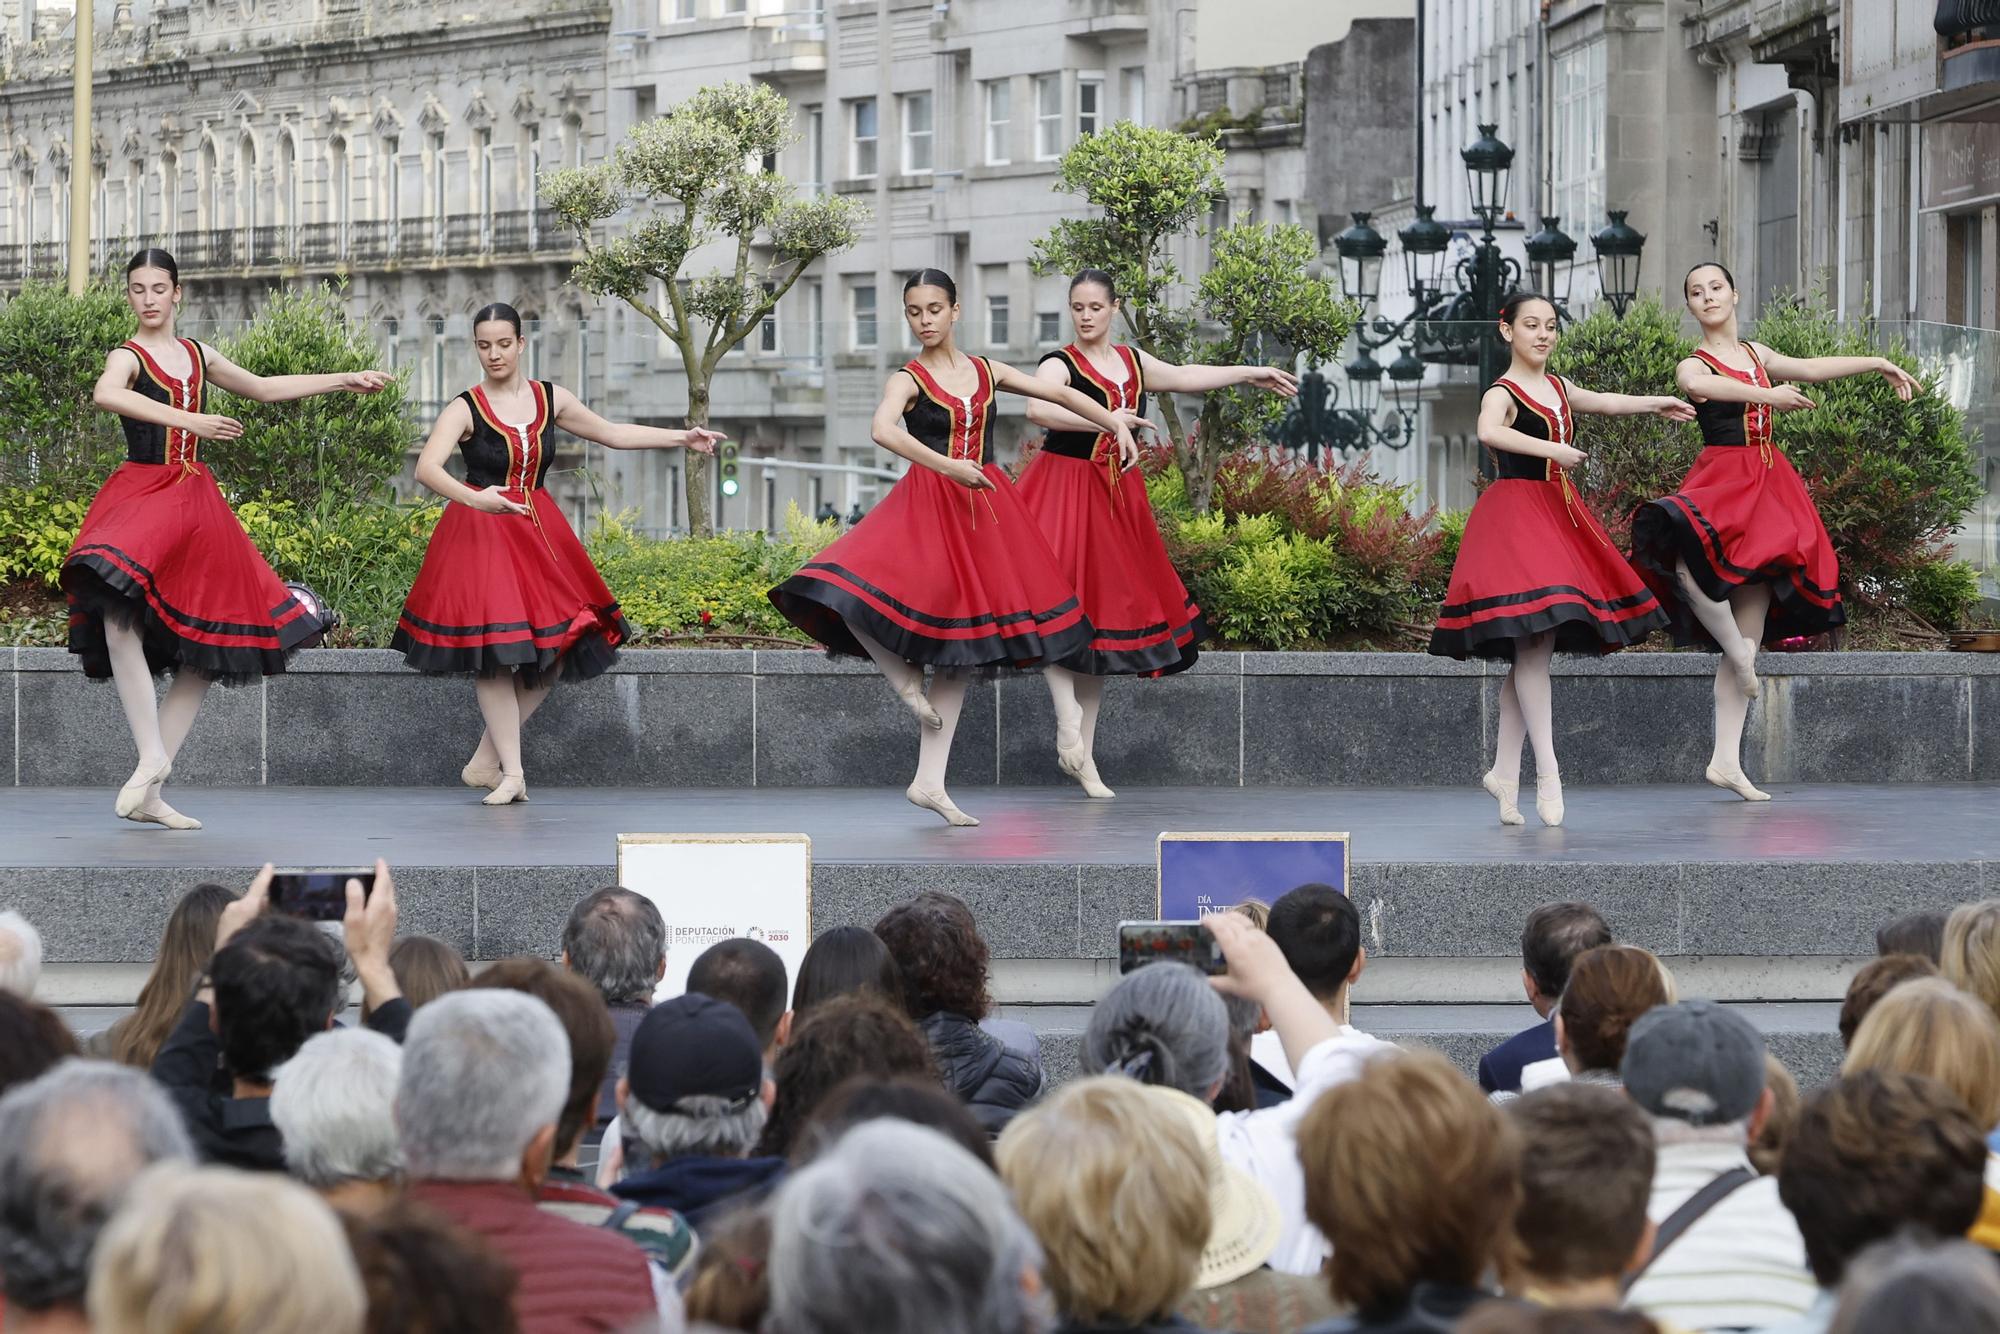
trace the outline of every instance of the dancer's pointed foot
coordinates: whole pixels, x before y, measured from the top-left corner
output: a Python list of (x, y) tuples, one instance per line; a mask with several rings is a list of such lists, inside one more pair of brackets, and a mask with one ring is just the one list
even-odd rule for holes
[(461, 780), (464, 785), (477, 789), (493, 789), (499, 786), (504, 776), (497, 762), (487, 765), (483, 764), (476, 758), (464, 767), (461, 772)]
[(166, 803), (156, 793), (123, 817), (134, 822), (157, 824), (173, 830), (200, 830), (203, 826), (200, 821), (181, 813)]
[(156, 789), (165, 783), (171, 772), (171, 760), (163, 760), (149, 767), (143, 760), (119, 791), (114, 803), (114, 812), (118, 817), (129, 819), (152, 799), (157, 799)]
[(482, 801), (483, 806), (502, 806), (518, 802), (528, 802), (524, 774), (503, 774), (499, 783)]
[(1084, 767), (1091, 759), (1089, 751), (1082, 738), (1082, 709), (1073, 704), (1067, 710), (1058, 705), (1056, 712), (1056, 746), (1059, 768), (1067, 777), (1080, 778)]
[(1555, 775), (1538, 776), (1537, 783), (1536, 805), (1539, 818), (1545, 826), (1556, 827), (1562, 824), (1565, 813), (1563, 792), (1559, 776)]
[(917, 678), (896, 690), (898, 696), (923, 725), (933, 730), (942, 730), (943, 720), (924, 694), (922, 678), (920, 673)]
[(1075, 775), (1087, 796), (1094, 799), (1110, 799), (1117, 795), (1100, 778), (1094, 764), (1094, 757), (1086, 756), (1082, 765)]
[(1766, 802), (1771, 800), (1771, 795), (1755, 787), (1740, 770), (1726, 770), (1711, 762), (1705, 773), (1706, 782), (1733, 792), (1747, 802)]
[(1740, 635), (1733, 642), (1723, 646), (1723, 653), (1733, 672), (1739, 688), (1747, 699), (1755, 699), (1760, 695), (1761, 685), (1755, 669), (1757, 645)]
[(914, 805), (932, 811), (945, 820), (948, 825), (959, 827), (972, 827), (980, 825), (980, 821), (959, 809), (944, 792), (923, 789), (913, 783), (906, 791), (906, 797)]
[(1502, 780), (1491, 770), (1482, 777), (1482, 787), (1498, 801), (1500, 823), (1505, 826), (1518, 826), (1525, 824), (1525, 818), (1518, 807), (1519, 782)]

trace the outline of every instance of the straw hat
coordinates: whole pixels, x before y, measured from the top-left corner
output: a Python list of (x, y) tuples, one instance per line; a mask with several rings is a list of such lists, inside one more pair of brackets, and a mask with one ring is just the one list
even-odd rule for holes
[(1195, 1286), (1198, 1291), (1219, 1287), (1257, 1270), (1276, 1252), (1280, 1236), (1281, 1218), (1278, 1204), (1268, 1189), (1240, 1169), (1224, 1163), (1219, 1152), (1216, 1114), (1211, 1107), (1180, 1091), (1158, 1086), (1147, 1086), (1145, 1091), (1160, 1103), (1163, 1111), (1184, 1117), (1197, 1136), (1205, 1162), (1210, 1191), (1213, 1226), (1198, 1267)]

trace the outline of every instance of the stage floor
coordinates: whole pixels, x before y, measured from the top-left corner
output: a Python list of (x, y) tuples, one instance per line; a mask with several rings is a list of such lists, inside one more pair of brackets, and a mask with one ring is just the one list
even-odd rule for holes
[(608, 866), (619, 832), (805, 832), (821, 863), (1129, 866), (1152, 863), (1160, 831), (1346, 831), (1357, 863), (1525, 864), (1554, 862), (1665, 865), (1688, 862), (1969, 863), (2000, 860), (2000, 785), (1774, 785), (1774, 802), (1752, 805), (1704, 784), (1572, 789), (1563, 828), (1541, 828), (1524, 791), (1525, 827), (1500, 828), (1492, 801), (1475, 789), (1127, 788), (1114, 801), (1088, 801), (1072, 789), (964, 787), (954, 794), (984, 825), (955, 830), (908, 805), (896, 789), (532, 789), (529, 804), (487, 810), (467, 788), (171, 788), (170, 797), (208, 827), (181, 834), (116, 820), (106, 790), (17, 788), (0, 795), (0, 867), (243, 867), (271, 860), (309, 865), (347, 864), (383, 856), (394, 866)]

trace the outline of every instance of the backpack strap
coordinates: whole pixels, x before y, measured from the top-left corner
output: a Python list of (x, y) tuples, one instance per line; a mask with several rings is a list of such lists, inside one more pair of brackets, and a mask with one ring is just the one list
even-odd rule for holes
[(618, 1231), (643, 1207), (640, 1202), (628, 1199), (619, 1202), (597, 1226), (603, 1230)]
[(1658, 1226), (1651, 1251), (1644, 1262), (1625, 1279), (1624, 1290), (1628, 1292), (1659, 1259), (1662, 1254), (1704, 1216), (1731, 1194), (1757, 1178), (1757, 1174), (1748, 1166), (1740, 1166), (1718, 1176), (1688, 1198)]

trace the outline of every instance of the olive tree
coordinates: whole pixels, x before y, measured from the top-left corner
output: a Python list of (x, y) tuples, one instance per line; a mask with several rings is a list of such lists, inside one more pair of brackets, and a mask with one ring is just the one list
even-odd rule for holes
[[(688, 424), (708, 424), (712, 380), (723, 356), (747, 338), (816, 259), (853, 247), (868, 219), (865, 207), (839, 197), (795, 198), (789, 181), (758, 166), (794, 140), (790, 106), (782, 95), (763, 85), (723, 83), (702, 88), (663, 114), (635, 126), (607, 163), (549, 173), (542, 184), (543, 197), (578, 238), (584, 253), (569, 280), (587, 293), (618, 298), (651, 322), (678, 349), (688, 389)], [(688, 455), (690, 526), (700, 535), (712, 532), (706, 456)], [(729, 262), (700, 275), (684, 272), (696, 250), (719, 243)], [(598, 237), (597, 226), (626, 215), (612, 235)]]

